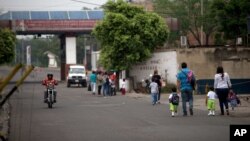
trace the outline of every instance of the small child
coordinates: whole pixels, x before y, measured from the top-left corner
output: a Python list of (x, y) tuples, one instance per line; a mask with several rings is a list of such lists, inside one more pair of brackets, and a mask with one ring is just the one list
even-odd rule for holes
[(125, 95), (126, 92), (125, 87), (126, 83), (125, 85), (125, 79), (123, 79), (121, 83), (121, 91), (122, 95)]
[(230, 88), (228, 96), (228, 100), (232, 108), (233, 111), (234, 109), (237, 105), (237, 97), (233, 90), (231, 89)]
[(175, 87), (173, 87), (172, 90), (172, 92), (169, 97), (169, 102), (170, 106), (171, 116), (174, 117), (176, 113), (177, 116), (177, 111), (179, 103), (179, 94), (178, 96), (177, 91)]
[(211, 87), (209, 87), (209, 91), (206, 97), (206, 103), (208, 110), (209, 111), (208, 116), (213, 115), (214, 117), (215, 113), (215, 101), (217, 97), (216, 92), (215, 94), (214, 89), (211, 85)]
[(157, 84), (155, 79), (153, 79), (149, 86), (150, 90), (151, 90), (152, 104), (153, 105), (155, 105), (157, 101), (157, 96), (159, 92), (158, 85), (159, 84)]

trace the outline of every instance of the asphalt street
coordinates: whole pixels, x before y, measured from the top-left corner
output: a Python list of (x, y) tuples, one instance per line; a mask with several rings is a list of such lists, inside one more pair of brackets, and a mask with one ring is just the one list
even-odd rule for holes
[[(122, 96), (119, 92), (117, 96), (107, 97), (93, 95), (85, 88), (75, 87), (67, 88), (65, 83), (61, 83), (57, 86), (58, 96), (58, 101), (52, 109), (48, 109), (46, 104), (43, 101), (43, 94), (44, 88), (41, 84), (35, 83), (26, 83), (21, 86), (18, 91), (14, 93), (10, 100), (12, 109), (11, 112), (10, 136), (9, 141), (167, 141), (210, 141), (212, 140), (229, 141), (229, 126), (232, 124), (250, 124), (250, 117), (224, 116), (207, 116), (207, 111), (196, 107), (194, 110), (194, 116), (183, 117), (180, 112), (175, 118), (170, 116), (168, 104), (164, 102), (153, 107), (148, 96), (130, 96), (133, 94), (129, 94)], [(8, 86), (7, 90), (12, 87)]]

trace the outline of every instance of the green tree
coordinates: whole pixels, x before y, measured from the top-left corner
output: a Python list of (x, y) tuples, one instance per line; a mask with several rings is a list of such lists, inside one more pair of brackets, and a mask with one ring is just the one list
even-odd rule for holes
[(32, 63), (38, 66), (45, 67), (49, 66), (48, 65), (48, 59), (47, 54), (44, 53), (48, 51), (49, 51), (57, 56), (58, 58), (56, 59), (59, 65), (60, 65), (60, 46), (60, 42), (58, 37), (56, 36), (51, 36), (53, 37), (43, 38), (38, 38), (30, 40), (29, 43), (31, 47), (31, 55)]
[(219, 27), (219, 31), (223, 33), (224, 33), (225, 40), (226, 39), (234, 39), (234, 43), (236, 43), (237, 36), (238, 37), (245, 37), (246, 40), (247, 32), (247, 16), (249, 16), (250, 14), (250, 1), (248, 0), (226, 0), (228, 1), (222, 0), (214, 0), (212, 5), (212, 9), (215, 16), (214, 17), (216, 18), (214, 18), (220, 26)]
[(0, 29), (0, 64), (7, 63), (11, 62), (14, 58), (15, 54), (14, 49), (15, 51), (15, 44), (16, 38), (14, 33), (8, 29)]
[(45, 52), (49, 51), (58, 56), (57, 60), (59, 65), (60, 63), (60, 52), (61, 54), (60, 47), (60, 42), (57, 36), (52, 36), (54, 37), (44, 38), (32, 38), (18, 39), (17, 44), (16, 50), (17, 54), (16, 57), (18, 62), (23, 63), (25, 63), (26, 53), (26, 48), (27, 46), (31, 46), (31, 63), (36, 66), (43, 67), (47, 67), (48, 65), (48, 58)]
[(140, 7), (132, 5), (121, 0), (116, 1), (118, 2), (109, 1), (104, 5), (105, 15), (103, 21), (98, 24), (94, 29), (93, 33), (100, 42), (101, 46), (100, 63), (107, 69), (123, 70), (127, 70), (132, 65), (138, 62), (144, 61), (150, 57), (152, 52), (157, 47), (161, 46), (166, 41), (168, 33), (169, 32), (165, 22), (161, 17), (154, 13), (150, 13), (146, 12)]
[[(170, 37), (174, 40), (178, 40), (180, 35), (187, 35), (191, 34), (199, 45), (203, 44), (208, 45), (209, 41), (210, 38), (212, 34), (216, 29), (217, 26), (213, 19), (214, 17), (213, 12), (212, 14), (210, 9), (211, 1), (211, 0), (155, 0), (154, 3), (154, 7), (155, 11), (165, 18), (170, 17), (177, 18), (179, 22), (180, 31), (176, 33), (177, 32), (171, 32)], [(205, 38), (205, 42), (201, 43), (201, 31), (202, 30), (206, 37)], [(203, 27), (203, 29), (200, 28)]]

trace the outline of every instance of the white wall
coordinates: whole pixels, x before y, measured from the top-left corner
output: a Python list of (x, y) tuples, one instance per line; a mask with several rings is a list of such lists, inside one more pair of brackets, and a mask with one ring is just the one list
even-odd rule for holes
[(171, 51), (167, 52), (161, 52), (153, 53), (153, 57), (144, 62), (133, 66), (130, 70), (130, 76), (132, 76), (134, 77), (134, 81), (137, 82), (141, 81), (149, 77), (150, 74), (153, 74), (154, 70), (157, 69), (159, 74), (162, 76), (163, 80), (165, 80), (168, 82), (166, 83), (171, 83), (175, 84), (176, 82), (176, 75), (178, 70), (177, 57), (176, 51)]

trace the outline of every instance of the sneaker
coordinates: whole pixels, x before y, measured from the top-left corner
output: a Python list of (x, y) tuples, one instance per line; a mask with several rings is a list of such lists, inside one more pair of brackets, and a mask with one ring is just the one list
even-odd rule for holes
[(212, 111), (212, 115), (215, 116), (215, 111)]
[(211, 110), (208, 114), (208, 116), (211, 116), (212, 114)]
[(56, 103), (56, 100), (52, 101), (55, 103)]
[(171, 111), (171, 116), (174, 117), (175, 116), (173, 111), (172, 113)]

